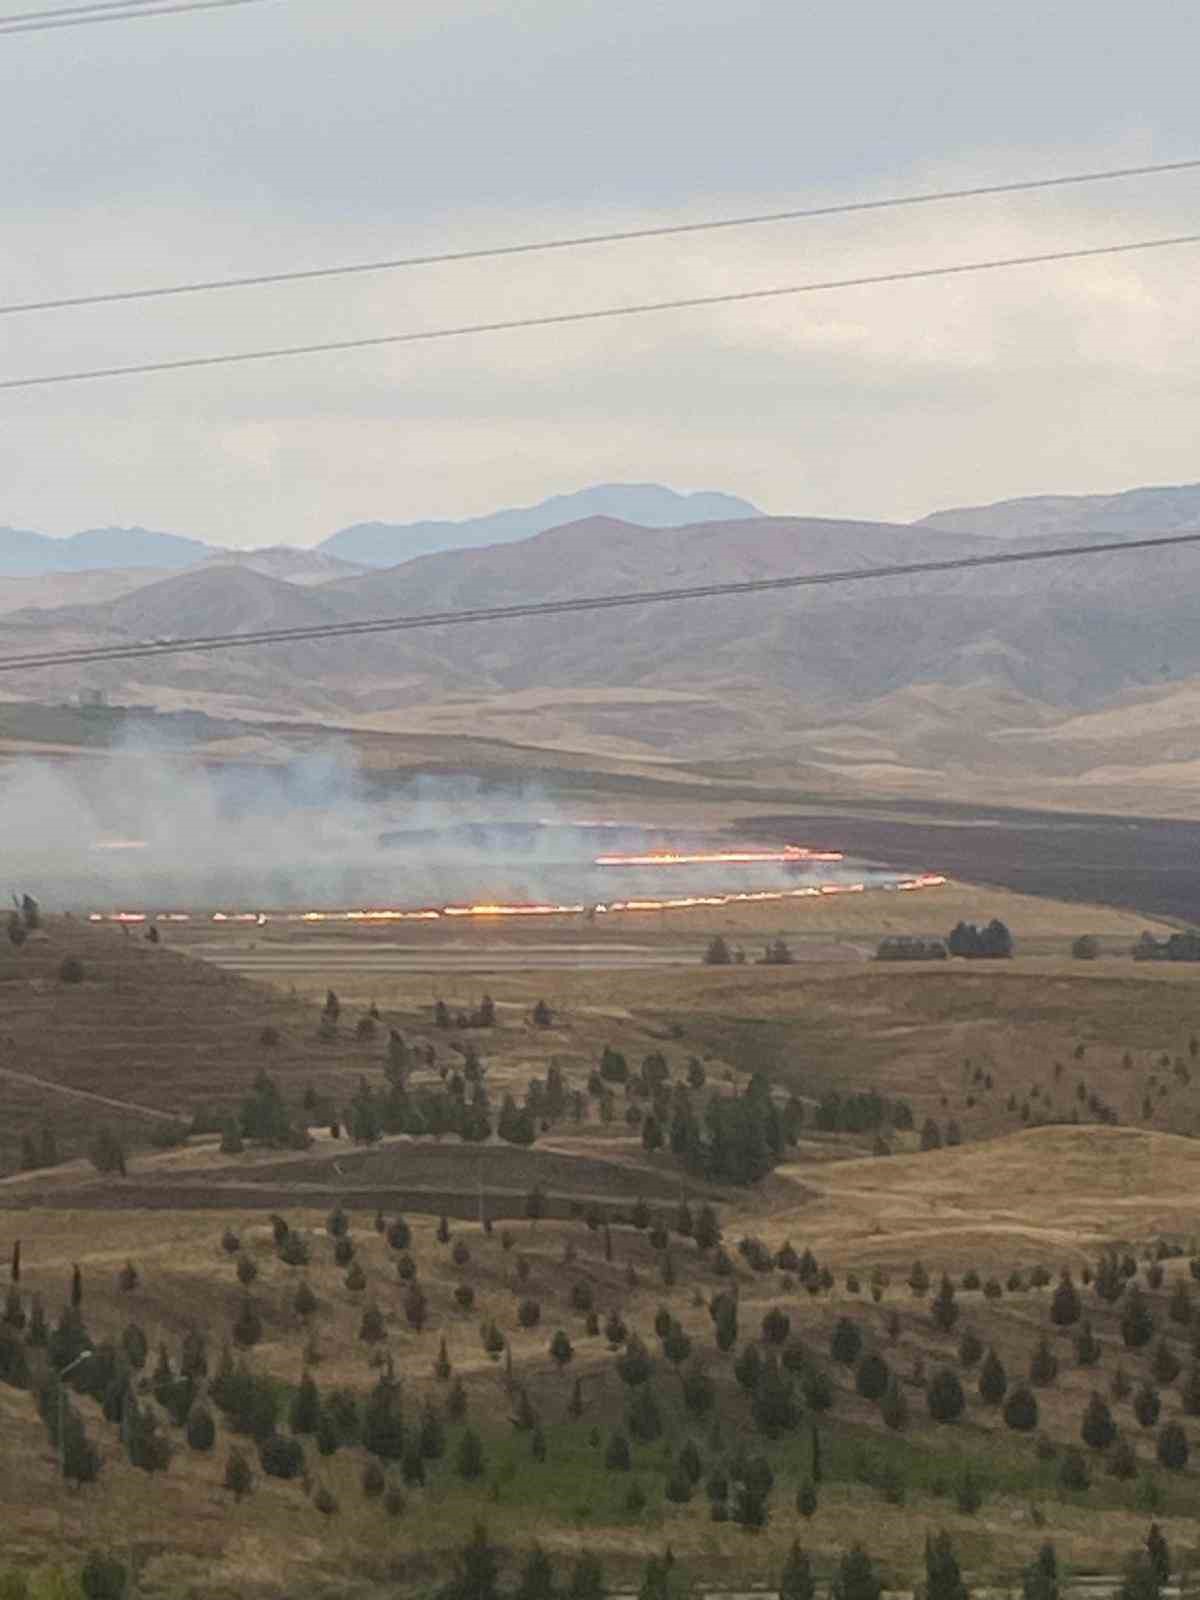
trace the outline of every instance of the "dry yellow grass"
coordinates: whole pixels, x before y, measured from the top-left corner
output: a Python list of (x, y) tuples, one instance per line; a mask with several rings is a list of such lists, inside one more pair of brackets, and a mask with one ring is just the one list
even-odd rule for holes
[[(606, 1497), (581, 1521), (574, 1501), (553, 1498), (556, 1471), (566, 1496), (577, 1492), (581, 1428), (573, 1443), (557, 1422), (572, 1376), (583, 1377), (593, 1417), (606, 1425), (616, 1414), (609, 1354), (562, 1302), (568, 1283), (584, 1277), (649, 1338), (654, 1307), (667, 1302), (718, 1373), (707, 1314), (692, 1298), (719, 1283), (678, 1243), (679, 1282), (669, 1291), (657, 1280), (646, 1240), (621, 1229), (612, 1265), (583, 1224), (513, 1224), (515, 1247), (455, 1224), (472, 1257), (460, 1270), (434, 1236), (434, 1218), (413, 1218), (413, 1250), (432, 1309), (431, 1327), (417, 1336), (404, 1323), (392, 1255), (361, 1214), (351, 1219), (371, 1288), (360, 1298), (345, 1294), (324, 1233), (324, 1214), (296, 1209), (287, 1218), (312, 1236), (314, 1264), (306, 1271), (280, 1265), (261, 1217), (106, 1212), (102, 1231), (91, 1214), (33, 1210), (20, 1215), (27, 1287), (58, 1303), (75, 1259), (84, 1269), (84, 1310), (94, 1337), (113, 1336), (131, 1315), (174, 1349), (183, 1328), (195, 1322), (218, 1342), (237, 1302), (231, 1263), (218, 1242), (230, 1224), (262, 1267), (254, 1292), (268, 1327), (252, 1365), (294, 1383), (306, 1332), (288, 1308), (297, 1281), (306, 1275), (318, 1292), (319, 1383), (367, 1386), (375, 1376), (356, 1334), (362, 1301), (376, 1294), (388, 1317), (389, 1343), (411, 1416), (439, 1391), (430, 1367), (443, 1332), (494, 1464), (525, 1461), (528, 1445), (507, 1433), (503, 1371), (482, 1355), (477, 1320), (493, 1314), (512, 1338), (514, 1370), (549, 1423), (551, 1452), (543, 1500), (536, 1499), (524, 1466), (486, 1510), (495, 1537), (517, 1554), (534, 1532), (563, 1561), (584, 1544), (600, 1551), (614, 1575), (635, 1576), (638, 1561), (665, 1543), (714, 1583), (774, 1572), (798, 1527), (788, 1504), (808, 1453), (803, 1437), (777, 1451), (778, 1489), (771, 1528), (751, 1545), (740, 1529), (712, 1525), (702, 1498), (636, 1523), (613, 1513), (620, 1483), (604, 1476)], [(898, 1373), (954, 1360), (954, 1340), (932, 1330), (927, 1310), (899, 1281), (915, 1256), (933, 1273), (1082, 1263), (1110, 1241), (1200, 1232), (1200, 1154), (1190, 1141), (1124, 1129), (1044, 1129), (969, 1149), (778, 1171), (765, 1191), (723, 1217), (730, 1245), (745, 1231), (810, 1248), (836, 1271), (839, 1286), (818, 1301), (741, 1269), (742, 1337), (752, 1336), (767, 1306), (782, 1303), (809, 1349), (823, 1351), (837, 1316), (853, 1315)], [(16, 1558), (35, 1559), (64, 1546), (75, 1557), (97, 1542), (144, 1552), (150, 1591), (211, 1595), (338, 1591), (353, 1581), (370, 1595), (393, 1583), (418, 1583), (442, 1564), (481, 1504), (443, 1465), (394, 1522), (361, 1496), (361, 1452), (313, 1459), (313, 1479), (336, 1494), (340, 1513), (325, 1524), (295, 1486), (262, 1479), (247, 1504), (234, 1508), (220, 1485), (227, 1435), (212, 1459), (180, 1449), (169, 1473), (151, 1483), (118, 1459), (114, 1438), (88, 1401), (81, 1404), (110, 1461), (99, 1483), (81, 1495), (63, 1491), (29, 1399), (0, 1389), (0, 1427), (27, 1469), (0, 1476), (0, 1516)], [(1096, 1483), (1104, 1512), (1012, 1486), (993, 1494), (979, 1515), (967, 1518), (917, 1484), (902, 1508), (839, 1473), (802, 1535), (821, 1565), (868, 1531), (871, 1552), (899, 1579), (917, 1570), (927, 1527), (948, 1527), (967, 1566), (984, 1575), (1011, 1574), (1050, 1532), (1065, 1564), (1110, 1571), (1144, 1531), (1146, 1515)], [(993, 1444), (1007, 1472), (1033, 1454), (976, 1405), (959, 1429), (937, 1429), (925, 1419), (920, 1391), (910, 1391), (912, 1446), (944, 1453), (950, 1475)], [(1060, 1338), (1063, 1373), (1053, 1390), (1040, 1391), (1043, 1430), (1062, 1443), (1075, 1438), (1089, 1388), (1104, 1387), (1121, 1351), (1113, 1313), (1087, 1299), (1106, 1352), (1101, 1370), (1078, 1370)], [(1046, 1293), (1007, 1294), (996, 1306), (961, 1291), (962, 1320), (996, 1344), (1015, 1382), (1046, 1316)], [(844, 1388), (825, 1430), (828, 1450), (882, 1436), (874, 1409)], [(844, 1273), (888, 1266), (893, 1281), (880, 1308), (844, 1288)], [(1175, 1549), (1200, 1541), (1200, 1524), (1175, 1494), (1161, 1520)], [(564, 1379), (545, 1354), (550, 1331), (568, 1325), (578, 1354)], [(523, 1293), (543, 1300), (543, 1326), (519, 1332), (513, 1311)], [(143, 1285), (130, 1297), (117, 1291), (114, 1273), (127, 1257), (140, 1267)], [(463, 1277), (478, 1288), (472, 1316), (453, 1311), (448, 1292)], [(1028, 1517), (1034, 1497), (1050, 1519), (1043, 1532)], [(527, 1285), (514, 1282), (518, 1256), (531, 1263)], [(639, 1286), (624, 1283), (627, 1261), (638, 1263)], [(902, 1320), (894, 1341), (885, 1328), (891, 1310)], [(1179, 1415), (1177, 1397), (1167, 1393), (1164, 1416)], [(1123, 1356), (1135, 1378), (1146, 1357)]]

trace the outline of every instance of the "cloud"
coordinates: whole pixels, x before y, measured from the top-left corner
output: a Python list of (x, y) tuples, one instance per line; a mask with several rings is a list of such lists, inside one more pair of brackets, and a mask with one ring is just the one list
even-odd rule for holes
[[(30, 159), (12, 174), (0, 265), (6, 300), (481, 244), (1192, 154), (1198, 13), (1165, 7), (1151, 31), (1116, 4), (1066, 4), (1038, 17), (1036, 40), (1009, 7), (965, 12), (943, 0), (821, 15), (775, 0), (733, 8), (705, 0), (607, 6), (455, 0), (386, 9), (351, 0), (335, 8), (280, 2), (226, 16), (132, 23), (5, 42), (20, 68), (4, 113)], [(0, 395), (0, 521), (62, 533), (105, 522), (141, 522), (236, 545), (314, 541), (352, 520), (468, 515), (606, 478), (656, 479), (739, 492), (776, 511), (904, 518), (952, 502), (1193, 478), (1200, 314), (1193, 250), (410, 347)], [(226, 295), (4, 320), (4, 370), (13, 375), (361, 335), (1018, 253), (1186, 230), (1195, 178), (1183, 177)]]

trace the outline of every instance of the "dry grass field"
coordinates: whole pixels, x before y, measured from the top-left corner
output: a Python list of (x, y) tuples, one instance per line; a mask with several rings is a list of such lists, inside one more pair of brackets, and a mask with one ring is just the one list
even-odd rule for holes
[[(256, 1451), (219, 1416), (216, 1449), (197, 1453), (174, 1427), (170, 1470), (149, 1477), (123, 1459), (118, 1430), (89, 1398), (73, 1399), (105, 1459), (98, 1483), (65, 1490), (29, 1394), (0, 1385), (0, 1509), (8, 1559), (22, 1565), (100, 1545), (136, 1553), (140, 1594), (167, 1597), (373, 1596), (432, 1587), (480, 1513), (513, 1566), (536, 1535), (556, 1560), (595, 1548), (613, 1580), (635, 1582), (643, 1559), (669, 1542), (691, 1575), (713, 1585), (772, 1578), (792, 1537), (801, 1536), (823, 1575), (846, 1545), (863, 1537), (893, 1583), (912, 1581), (928, 1527), (947, 1526), (973, 1576), (1009, 1582), (1047, 1535), (1072, 1573), (1113, 1571), (1156, 1514), (1179, 1561), (1200, 1558), (1196, 1456), (1182, 1473), (1155, 1464), (1158, 1431), (1178, 1420), (1200, 1453), (1187, 1387), (1197, 1323), (1172, 1318), (1200, 1236), (1200, 974), (1118, 956), (1142, 920), (948, 885), (943, 893), (888, 898), (889, 928), (867, 896), (812, 907), (828, 919), (813, 938), (869, 948), (882, 931), (943, 932), (950, 921), (1002, 915), (1027, 953), (999, 967), (810, 959), (788, 966), (539, 969), (536, 950), (562, 930), (455, 928), (456, 941), (479, 952), (479, 972), (390, 972), (371, 965), (382, 938), (370, 929), (277, 941), (305, 964), (263, 983), (139, 935), (63, 921), (1, 958), (0, 1129), (10, 1170), (22, 1135), (50, 1118), (71, 1161), (0, 1180), (0, 1263), (21, 1240), (23, 1306), (40, 1296), (53, 1323), (79, 1264), (88, 1337), (98, 1345), (134, 1322), (175, 1361), (189, 1329), (207, 1336), (211, 1373), (245, 1299), (235, 1263), (251, 1260), (261, 1336), (244, 1360), (275, 1386), (282, 1424), (306, 1364), (325, 1395), (349, 1388), (362, 1402), (391, 1358), (410, 1435), (430, 1407), (443, 1416), (450, 1386), (433, 1375), (441, 1339), (466, 1395), (467, 1419), (444, 1421), (446, 1448), (417, 1486), (386, 1465), (405, 1502), (393, 1515), (364, 1491), (361, 1444), (324, 1456), (306, 1439), (307, 1478), (284, 1483), (262, 1473), (241, 1505), (221, 1486), (230, 1444)], [(210, 1135), (155, 1152), (154, 1124), (237, 1102), (264, 1065), (294, 1105), (308, 1087), (342, 1105), (363, 1079), (381, 1088), (387, 1025), (445, 1052), (468, 1036), (432, 1027), (434, 993), (457, 1012), (489, 989), (498, 1026), (468, 1035), (484, 1055), (492, 1102), (559, 1065), (569, 1088), (583, 1088), (606, 1043), (636, 1062), (660, 1049), (677, 1081), (695, 1055), (713, 1092), (730, 1093), (759, 1068), (807, 1106), (798, 1145), (753, 1189), (684, 1181), (668, 1153), (648, 1154), (624, 1117), (559, 1121), (530, 1149), (395, 1137), (361, 1150), (320, 1130), (308, 1151), (222, 1154)], [(733, 1365), (775, 1305), (788, 1315), (797, 1368), (829, 1377), (833, 1403), (816, 1411), (802, 1382), (801, 1419), (775, 1439), (763, 1436)], [(630, 1472), (607, 1470), (604, 1451), (628, 1404), (604, 1327), (614, 1310), (651, 1348), (662, 1435), (634, 1445)], [(996, 1349), (1015, 1388), (1043, 1331), (1060, 1361), (1056, 1380), (1038, 1390), (1038, 1428), (1017, 1433), (977, 1393), (979, 1363), (959, 1349), (965, 1328)], [(767, 1456), (775, 1475), (769, 1526), (757, 1535), (710, 1517), (706, 1480), (741, 1448)], [(874, 1155), (874, 1134), (834, 1134), (813, 1125), (822, 1094), (870, 1087), (912, 1105), (913, 1130), (887, 1132), (892, 1155)], [(1091, 1488), (1064, 1489), (1058, 1477), (1093, 1389), (1104, 1395), (1138, 1465), (1129, 1482), (1106, 1472), (1108, 1452), (1090, 1452)], [(908, 1403), (908, 1426), (890, 1429), (830, 1348), (842, 1317), (882, 1356)], [(1111, 1306), (1082, 1281), (1109, 1246), (1132, 1255), (1156, 1325), (1148, 1344), (1127, 1349), (1120, 1323), (1131, 1290)], [(639, 1196), (670, 1227), (683, 1192), (717, 1208), (729, 1264), (675, 1231), (663, 1242), (629, 1224)], [(1072, 1269), (1100, 1349), (1085, 1367), (1031, 1273)], [(714, 1384), (715, 1410), (693, 1417), (653, 1327), (665, 1306)], [(793, 1269), (754, 1270), (744, 1239), (811, 1252), (831, 1277), (812, 1293)], [(119, 1130), (132, 1149), (127, 1177), (101, 1176), (79, 1154), (101, 1121)], [(926, 1390), (946, 1366), (961, 1376), (966, 1412), (952, 1425), (931, 1420)], [(1138, 1386), (1154, 1373), (1162, 1414), (1149, 1428), (1111, 1390), (1118, 1367)], [(365, 1286), (349, 1288), (325, 1220), (342, 1204)], [(737, 1348), (719, 1352), (707, 1302), (737, 1287)], [(704, 1475), (686, 1503), (667, 1497), (683, 1443), (693, 1441)], [(454, 1465), (465, 1427), (482, 1438), (484, 1475), (468, 1485)], [(411, 1327), (399, 1258), (410, 1254), (427, 1308), (423, 1331)], [(935, 1327), (930, 1301), (943, 1271), (958, 1285), (955, 1327)], [(1080, 931), (1097, 932), (1113, 953), (1092, 964), (1067, 960), (1062, 947)], [(811, 1520), (794, 1508), (811, 1470), (815, 1419), (824, 1475)], [(307, 1266), (280, 1260), (269, 1211), (306, 1243)], [(376, 1210), (408, 1217), (413, 1238), (400, 1252), (375, 1231)], [(343, 1004), (336, 1038), (318, 1037), (319, 1006), (332, 980)], [(522, 1389), (539, 1421), (546, 1459), (513, 1420)], [(487, 972), (488, 951), (525, 950), (527, 969)], [(962, 1140), (953, 1148), (919, 1149), (926, 1119)], [(745, 928), (746, 944), (779, 932), (798, 941), (797, 919)], [(548, 1353), (555, 1329), (568, 1332), (574, 1356), (561, 1373)], [(269, 942), (221, 936), (233, 966)], [(354, 1024), (373, 1001), (382, 1013), (376, 1037), (359, 1040)], [(67, 953), (84, 962), (84, 983), (63, 985), (57, 971)], [(647, 927), (623, 934), (643, 949), (680, 935)], [(359, 1338), (365, 1308), (382, 1312), (382, 1343)], [(494, 1319), (507, 1351), (490, 1359), (479, 1332)], [(574, 1292), (588, 1287), (600, 1326), (590, 1333)], [(957, 1504), (967, 1475), (984, 1495), (973, 1514)], [(330, 947), (351, 954), (331, 979), (320, 963)], [(547, 1192), (546, 1216), (525, 1216), (532, 1186)], [(906, 1281), (919, 1260), (933, 1283), (920, 1295)], [(546, 998), (554, 1026), (533, 1028), (531, 1008)], [(1160, 1239), (1174, 1252), (1156, 1271), (1148, 1258)], [(307, 1314), (294, 1304), (302, 1281), (317, 1299)], [(126, 1261), (138, 1269), (135, 1289), (118, 1285)], [(579, 1379), (582, 1414), (567, 1409)], [(535, 1299), (536, 1326), (517, 1314)]]
[[(73, 1262), (83, 1269), (83, 1313), (93, 1338), (115, 1338), (131, 1319), (174, 1354), (189, 1326), (206, 1331), (214, 1358), (242, 1297), (221, 1233), (231, 1226), (260, 1271), (252, 1291), (265, 1327), (249, 1363), (279, 1381), (285, 1405), (309, 1355), (320, 1389), (371, 1387), (380, 1369), (357, 1335), (364, 1303), (378, 1302), (410, 1421), (447, 1398), (432, 1369), (442, 1336), (488, 1462), (484, 1490), (462, 1484), (451, 1466), (462, 1425), (448, 1425), (448, 1451), (394, 1519), (361, 1492), (364, 1451), (350, 1448), (324, 1459), (309, 1444), (312, 1485), (333, 1492), (339, 1512), (323, 1520), (300, 1485), (264, 1478), (240, 1507), (221, 1487), (228, 1432), (210, 1455), (179, 1445), (169, 1472), (149, 1480), (120, 1459), (115, 1431), (88, 1400), (78, 1402), (108, 1459), (101, 1481), (81, 1492), (64, 1491), (28, 1396), (0, 1389), (5, 1443), (26, 1465), (0, 1479), (0, 1509), (9, 1557), (34, 1559), (61, 1540), (77, 1555), (96, 1542), (138, 1552), (144, 1594), (382, 1593), (388, 1584), (418, 1586), (440, 1569), (480, 1508), (515, 1560), (534, 1531), (554, 1557), (595, 1547), (614, 1576), (635, 1580), (639, 1561), (666, 1542), (711, 1584), (771, 1573), (798, 1531), (823, 1569), (869, 1525), (869, 1547), (896, 1581), (916, 1569), (927, 1525), (949, 1527), (969, 1568), (994, 1579), (1012, 1574), (1049, 1533), (1072, 1571), (1109, 1571), (1143, 1532), (1152, 1502), (1178, 1558), (1198, 1546), (1194, 1476), (1153, 1470), (1154, 1431), (1139, 1428), (1125, 1399), (1111, 1409), (1143, 1465), (1136, 1484), (1116, 1483), (1094, 1456), (1088, 1492), (1062, 1492), (1056, 1477), (1092, 1389), (1107, 1393), (1118, 1365), (1140, 1383), (1153, 1349), (1125, 1350), (1115, 1309), (1080, 1291), (1102, 1351), (1097, 1366), (1079, 1368), (1068, 1335), (1048, 1322), (1049, 1290), (1028, 1287), (1034, 1265), (1082, 1267), (1113, 1239), (1186, 1241), (1200, 1226), (1200, 1158), (1190, 1141), (1124, 1130), (1044, 1129), (969, 1149), (812, 1169), (802, 1162), (778, 1170), (762, 1194), (722, 1209), (722, 1228), (736, 1264), (741, 1339), (753, 1341), (769, 1307), (784, 1309), (792, 1331), (834, 1383), (833, 1406), (820, 1417), (826, 1476), (812, 1521), (797, 1518), (792, 1499), (811, 1468), (808, 1424), (772, 1444), (757, 1439), (729, 1357), (716, 1351), (709, 1314), (696, 1300), (729, 1286), (685, 1239), (670, 1245), (678, 1279), (666, 1288), (652, 1243), (628, 1227), (613, 1229), (613, 1261), (582, 1221), (455, 1226), (441, 1244), (433, 1217), (413, 1216), (411, 1250), (429, 1306), (429, 1325), (418, 1334), (407, 1325), (394, 1254), (361, 1212), (349, 1219), (368, 1286), (348, 1294), (319, 1211), (288, 1208), (287, 1222), (311, 1244), (309, 1268), (284, 1267), (261, 1213), (108, 1213), (98, 1236), (93, 1211), (26, 1210), (8, 1220), (23, 1242), (23, 1286), (53, 1307), (65, 1297)], [(671, 1464), (665, 1442), (635, 1446), (632, 1474), (606, 1472), (600, 1456), (624, 1403), (604, 1336), (588, 1336), (569, 1289), (589, 1283), (602, 1317), (613, 1307), (655, 1348), (651, 1321), (664, 1304), (679, 1320), (717, 1386), (720, 1422), (687, 1420), (675, 1398), (679, 1386), (660, 1354), (655, 1385), (676, 1440), (693, 1437), (708, 1464), (744, 1444), (766, 1450), (777, 1475), (770, 1526), (759, 1536), (710, 1521), (704, 1493), (679, 1506), (663, 1497)], [(968, 1326), (996, 1349), (1016, 1385), (1044, 1328), (1062, 1365), (1056, 1382), (1037, 1391), (1041, 1414), (1037, 1435), (1016, 1435), (975, 1394), (977, 1367), (963, 1368), (957, 1341)], [(853, 1372), (828, 1359), (832, 1329), (849, 1316), (901, 1381), (912, 1419), (900, 1434), (884, 1429), (876, 1406), (855, 1394)], [(915, 1258), (932, 1273), (1024, 1274), (1021, 1288), (993, 1302), (960, 1287), (958, 1326), (944, 1335), (904, 1281)], [(813, 1298), (782, 1273), (754, 1274), (733, 1248), (742, 1232), (812, 1250), (837, 1279), (831, 1291)], [(512, 1371), (543, 1423), (548, 1457), (532, 1459), (529, 1435), (513, 1429), (505, 1363), (485, 1357), (477, 1328), (493, 1316), (511, 1343)], [(943, 1365), (960, 1371), (969, 1400), (963, 1420), (948, 1427), (929, 1420), (922, 1386)], [(1168, 1260), (1163, 1285), (1147, 1297), (1187, 1373), (1189, 1332), (1167, 1318), (1167, 1294), (1187, 1263)], [(984, 1505), (970, 1516), (955, 1508), (955, 1489), (969, 1470), (985, 1488)], [(546, 1354), (554, 1328), (567, 1329), (576, 1354), (563, 1374)], [(1181, 1380), (1163, 1388), (1161, 1421), (1183, 1416)], [(522, 1330), (515, 1308), (527, 1296), (539, 1300), (541, 1325)], [(319, 1302), (307, 1320), (291, 1309), (302, 1278)], [(634, 1516), (623, 1502), (632, 1477), (647, 1492), (648, 1506)], [(863, 1292), (875, 1267), (891, 1274), (878, 1306)], [(139, 1267), (138, 1289), (122, 1293), (115, 1276), (127, 1259)], [(470, 1315), (456, 1308), (451, 1290), (467, 1281), (477, 1295)], [(566, 1415), (574, 1378), (581, 1379), (585, 1411), (576, 1421)], [(889, 1469), (904, 1481), (904, 1504), (889, 1504)], [(1053, 1441), (1054, 1458), (1041, 1460), (1034, 1437)]]

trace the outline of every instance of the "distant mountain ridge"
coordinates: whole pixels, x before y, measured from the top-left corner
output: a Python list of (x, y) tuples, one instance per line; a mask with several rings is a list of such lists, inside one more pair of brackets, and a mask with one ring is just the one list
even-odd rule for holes
[(35, 576), (52, 572), (76, 572), (145, 567), (168, 570), (188, 568), (207, 558), (214, 548), (196, 539), (134, 527), (112, 527), (89, 529), (66, 538), (53, 538), (32, 531), (0, 527), (0, 576)]
[(391, 567), (419, 556), (451, 550), (514, 542), (594, 516), (603, 516), (650, 528), (669, 528), (702, 523), (757, 518), (763, 513), (748, 501), (719, 492), (703, 491), (682, 494), (658, 484), (600, 484), (574, 493), (553, 496), (533, 506), (514, 508), (460, 521), (427, 520), (406, 524), (375, 522), (358, 524), (339, 531), (315, 547), (324, 553), (362, 566)]
[(915, 526), (992, 538), (1031, 538), (1045, 535), (1072, 536), (1082, 533), (1125, 535), (1200, 531), (1200, 484), (1140, 487), (1109, 495), (1051, 495), (1024, 497), (983, 505), (948, 509), (925, 516)]
[(279, 545), (258, 549), (230, 549), (183, 536), (136, 527), (95, 527), (62, 539), (12, 527), (0, 527), (0, 578), (132, 568), (178, 571), (206, 561), (224, 561), (251, 566), (270, 575), (312, 583), (349, 575), (354, 568), (394, 566), (419, 555), (514, 541), (593, 515), (608, 515), (649, 527), (674, 527), (694, 523), (752, 518), (762, 514), (750, 502), (718, 492), (679, 493), (660, 484), (603, 484), (552, 497), (534, 506), (507, 509), (466, 520), (427, 520), (408, 524), (372, 522), (341, 529), (311, 549)]

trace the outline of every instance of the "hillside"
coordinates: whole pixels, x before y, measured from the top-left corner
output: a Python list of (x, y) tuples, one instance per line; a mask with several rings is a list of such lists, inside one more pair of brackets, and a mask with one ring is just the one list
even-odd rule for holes
[(1029, 538), (1044, 535), (1061, 539), (1090, 534), (1111, 536), (1194, 531), (1200, 528), (1200, 483), (1180, 486), (1140, 487), (1109, 495), (1049, 495), (1022, 497), (980, 506), (953, 508), (932, 513), (915, 525), (991, 538)]
[[(1018, 804), (1078, 805), (1086, 783), (1091, 808), (1189, 812), (1200, 768), (1200, 744), (1184, 708), (1186, 685), (1200, 678), (1200, 645), (1191, 606), (1200, 553), (1191, 547), (1137, 556), (1121, 555), (780, 593), (326, 642), (32, 673), (5, 681), (6, 692), (51, 701), (97, 687), (115, 701), (254, 718), (302, 719), (440, 737), (490, 736), (517, 743), (627, 758), (713, 763), (802, 762), (806, 771), (854, 790), (996, 799)], [(924, 527), (797, 518), (751, 518), (663, 529), (594, 517), (514, 542), (424, 556), (385, 570), (320, 582), (322, 555), (207, 564), (101, 603), (10, 611), (0, 618), (0, 654), (525, 602), (946, 558), (1004, 548), (994, 539)]]

